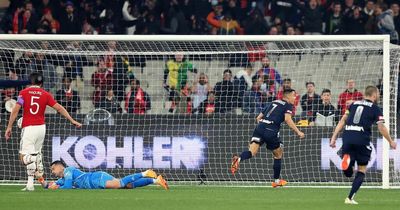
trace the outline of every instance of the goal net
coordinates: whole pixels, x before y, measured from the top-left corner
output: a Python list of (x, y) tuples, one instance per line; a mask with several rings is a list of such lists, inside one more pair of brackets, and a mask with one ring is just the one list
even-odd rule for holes
[[(81, 129), (76, 129), (49, 107), (46, 116), (47, 133), (42, 151), (48, 180), (53, 178), (48, 169), (51, 162), (60, 159), (70, 166), (78, 167), (84, 171), (104, 170), (117, 177), (151, 168), (164, 175), (172, 183), (186, 184), (251, 185), (264, 186), (272, 181), (272, 154), (263, 147), (256, 157), (242, 163), (237, 174), (233, 175), (229, 172), (231, 156), (246, 150), (254, 127), (257, 114), (274, 100), (282, 97), (281, 90), (287, 87), (295, 88), (297, 95), (294, 118), (306, 136), (302, 141), (284, 124), (279, 135), (284, 144), (283, 166), (281, 176), (293, 186), (348, 186), (351, 180), (343, 176), (340, 170), (340, 137), (336, 149), (329, 148), (329, 139), (345, 107), (353, 100), (359, 100), (366, 86), (371, 85), (378, 86), (383, 95), (380, 103), (392, 136), (397, 137), (397, 99), (400, 49), (396, 46), (389, 46), (387, 36), (171, 36), (5, 36), (0, 41), (0, 79), (25, 80), (31, 71), (41, 71), (45, 79), (44, 88), (52, 93), (58, 102), (67, 108), (73, 117), (85, 124)], [(26, 170), (18, 161), (18, 153), (21, 130), (14, 126), (12, 137), (8, 142), (2, 140), (9, 114), (6, 108), (11, 106), (22, 87), (1, 88), (2, 107), (1, 120), (0, 183), (21, 183), (26, 181)], [(400, 186), (400, 149), (390, 151), (374, 126), (371, 145), (373, 150), (366, 180), (368, 186)]]

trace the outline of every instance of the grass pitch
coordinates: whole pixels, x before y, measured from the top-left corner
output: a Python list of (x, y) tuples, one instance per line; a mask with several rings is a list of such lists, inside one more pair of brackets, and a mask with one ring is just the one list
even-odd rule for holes
[(382, 210), (396, 210), (400, 208), (400, 190), (361, 189), (355, 198), (360, 204), (356, 206), (343, 205), (344, 199), (348, 193), (349, 189), (335, 189), (287, 188), (273, 189), (269, 187), (259, 187), (255, 188), (235, 187), (189, 186), (172, 186), (170, 190), (166, 191), (158, 187), (148, 187), (130, 190), (63, 190), (53, 191), (40, 189), (37, 185), (35, 192), (20, 192), (21, 186), (0, 186), (0, 210), (22, 210), (26, 209), (33, 210), (104, 210), (134, 209), (141, 210), (195, 210), (200, 209), (208, 210), (212, 209), (221, 210), (254, 210), (258, 209), (317, 210), (339, 210), (343, 209)]

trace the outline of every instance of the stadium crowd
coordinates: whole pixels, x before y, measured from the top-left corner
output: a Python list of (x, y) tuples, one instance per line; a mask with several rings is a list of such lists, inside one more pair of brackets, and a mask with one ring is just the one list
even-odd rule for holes
[(283, 34), (287, 35), (302, 34), (390, 34), (392, 43), (397, 43), (400, 29), (399, 2), (394, 0), (258, 0), (115, 0), (111, 1), (103, 0), (10, 0), (10, 5), (1, 20), (1, 33), (20, 34), (34, 33), (41, 34), (218, 34), (222, 35), (245, 34), (252, 35)]

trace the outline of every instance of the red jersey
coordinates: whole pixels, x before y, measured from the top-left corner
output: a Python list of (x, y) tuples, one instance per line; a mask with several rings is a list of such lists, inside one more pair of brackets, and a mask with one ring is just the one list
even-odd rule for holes
[(45, 124), (45, 116), (44, 116), (47, 105), (52, 107), (57, 103), (54, 99), (52, 95), (38, 86), (31, 86), (21, 91), (18, 97), (17, 103), (23, 107), (23, 117), (22, 128), (27, 127), (25, 126), (41, 125)]
[(344, 115), (346, 111), (349, 107), (350, 104), (346, 104), (349, 100), (356, 101), (362, 100), (363, 98), (363, 94), (356, 89), (352, 92), (346, 89), (344, 92), (339, 95), (338, 105), (338, 109), (341, 113), (341, 115)]

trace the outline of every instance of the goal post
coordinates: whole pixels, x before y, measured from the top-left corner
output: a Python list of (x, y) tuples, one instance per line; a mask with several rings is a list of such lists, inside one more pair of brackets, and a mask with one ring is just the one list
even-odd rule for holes
[[(328, 144), (330, 136), (338, 120), (341, 109), (321, 117), (316, 114), (316, 105), (309, 105), (309, 98), (301, 99), (307, 92), (306, 82), (312, 82), (316, 94), (321, 95), (323, 89), (330, 89), (331, 104), (338, 110), (339, 96), (346, 88), (346, 80), (355, 80), (356, 89), (361, 92), (369, 85), (380, 86), (383, 94), (379, 104), (382, 108), (386, 124), (392, 137), (397, 138), (397, 106), (400, 47), (390, 44), (389, 35), (364, 35), (243, 36), (159, 35), (150, 36), (102, 35), (0, 35), (0, 79), (7, 78), (8, 71), (20, 73), (19, 78), (26, 79), (26, 73), (33, 71), (42, 71), (46, 80), (45, 88), (70, 108), (73, 115), (85, 124), (81, 130), (69, 126), (66, 121), (49, 109), (47, 115), (47, 133), (43, 149), (45, 168), (54, 160), (62, 159), (69, 165), (78, 167), (85, 171), (104, 170), (118, 177), (147, 168), (153, 168), (177, 184), (197, 184), (201, 183), (232, 186), (243, 185), (259, 185), (271, 181), (272, 161), (270, 154), (263, 146), (257, 156), (241, 164), (238, 174), (234, 176), (228, 173), (231, 155), (245, 150), (255, 125), (254, 119), (261, 109), (279, 96), (279, 91), (288, 80), (299, 95), (294, 118), (306, 135), (306, 141), (299, 140), (287, 126), (282, 126), (281, 137), (284, 145), (282, 176), (295, 186), (348, 186), (351, 180), (344, 177), (338, 167), (340, 151), (329, 148)], [(400, 149), (393, 151), (374, 127), (372, 140), (373, 154), (366, 179), (368, 186), (386, 188), (400, 187)], [(12, 139), (8, 142), (2, 141), (0, 151), (0, 184), (25, 182), (25, 172), (18, 162), (19, 129), (14, 127)], [(2, 88), (2, 98), (15, 98), (19, 88), (9, 89)], [(1, 115), (0, 125), (2, 140), (9, 114), (5, 109)], [(264, 66), (264, 58), (268, 58), (270, 66)], [(140, 91), (131, 91), (140, 85)], [(206, 104), (205, 100), (213, 101)]]

